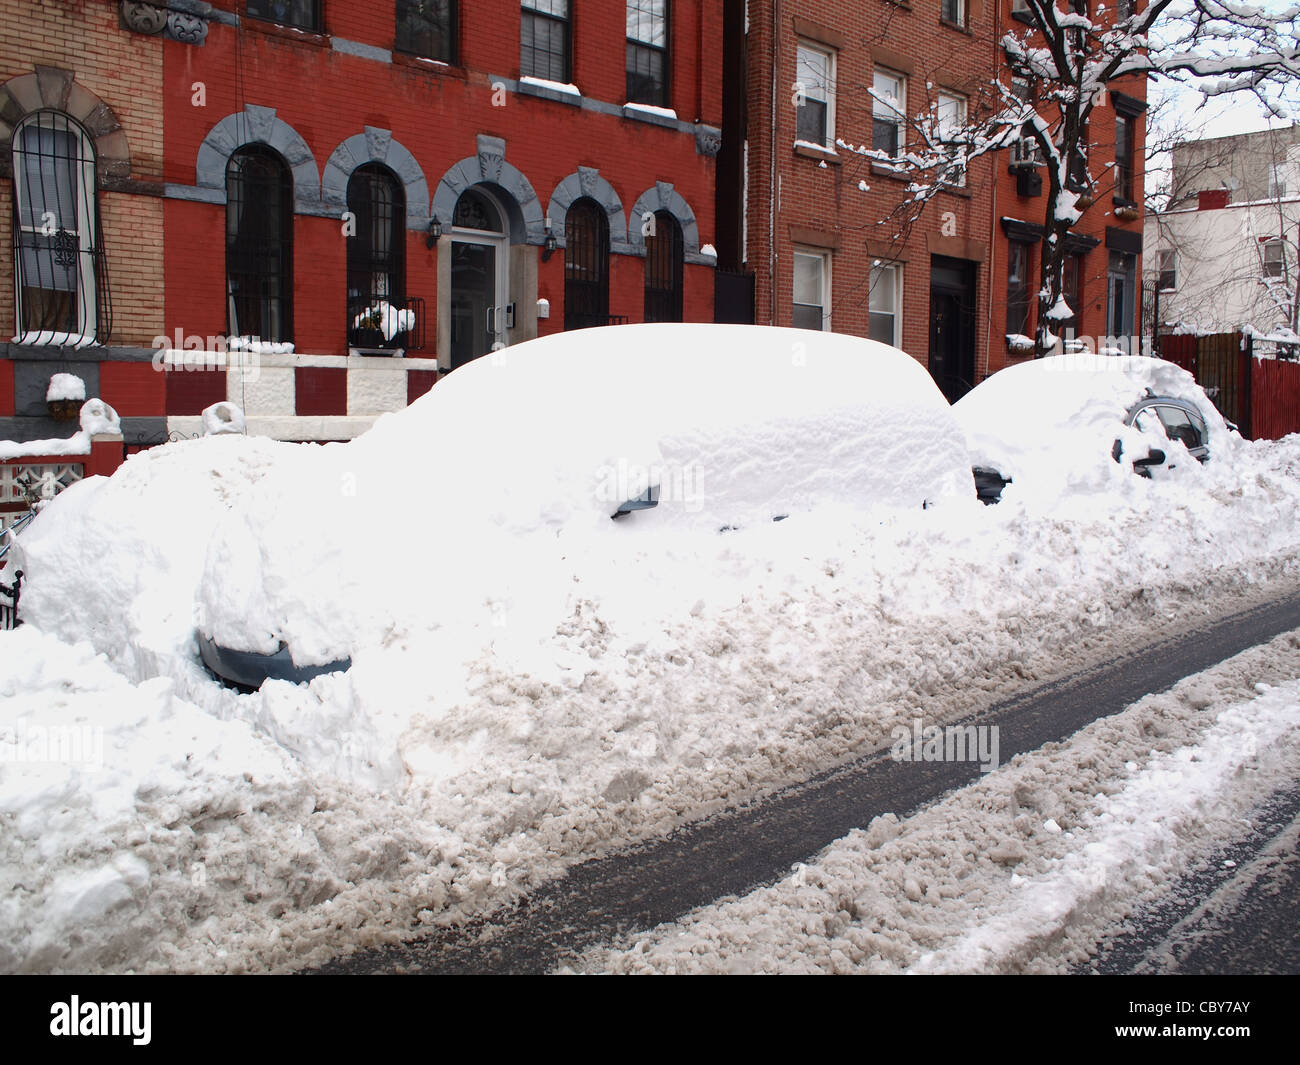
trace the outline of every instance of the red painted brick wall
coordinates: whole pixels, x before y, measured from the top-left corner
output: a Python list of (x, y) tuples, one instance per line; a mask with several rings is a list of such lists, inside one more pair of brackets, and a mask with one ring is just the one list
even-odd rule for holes
[(151, 362), (101, 362), (100, 367), (100, 397), (123, 416), (163, 416), (166, 412), (167, 374), (155, 368)]
[(295, 391), (296, 413), (301, 416), (347, 415), (347, 368), (298, 367), (295, 371)]
[(15, 403), (13, 365), (12, 360), (0, 360), (0, 416), (10, 416), (14, 415)]
[(184, 369), (167, 370), (164, 375), (166, 386), (166, 413), (173, 416), (198, 415), (208, 406), (225, 400), (227, 396), (226, 370), (222, 369), (182, 370)]
[(431, 390), (437, 380), (438, 374), (433, 371), (407, 371), (407, 399), (408, 405)]
[[(167, 42), (165, 52), (166, 181), (193, 185), (198, 147), (215, 123), (249, 103), (271, 107), (307, 141), (320, 171), (337, 145), (370, 125), (390, 130), (420, 163), (432, 196), (444, 171), (475, 152), (478, 132), (505, 138), (508, 162), (529, 178), (545, 210), (558, 183), (582, 166), (597, 167), (621, 198), (625, 212), (658, 180), (672, 182), (697, 216), (701, 244), (714, 241), (714, 159), (697, 153), (694, 135), (521, 94), (506, 94), (504, 107), (493, 106), (493, 78), (519, 76), (519, 0), (478, 0), (461, 4), (461, 67), (435, 67), (396, 57), (391, 65), (334, 51), (325, 36), (293, 35), (248, 18), (240, 32), (213, 22), (203, 49)], [(224, 207), (170, 200), (166, 204), (166, 332), (213, 334), (225, 331)], [(297, 215), (294, 232), (294, 338), (298, 351), (337, 354), (346, 351), (345, 242), (338, 220)], [(682, 120), (721, 124), (721, 0), (677, 0), (673, 5), (671, 103)], [(625, 23), (623, 5), (584, 2), (576, 5), (573, 79), (587, 97), (621, 105), (625, 98)], [(325, 3), (326, 34), (386, 49), (394, 45), (393, 6)], [(425, 248), (423, 233), (407, 236), (407, 291), (427, 301), (427, 356), (436, 345), (437, 255)], [(612, 255), (610, 313), (643, 318), (643, 259)], [(538, 296), (551, 300), (551, 318), (538, 324), (540, 334), (560, 330), (563, 324), (564, 256), (538, 264)], [(691, 265), (685, 269), (684, 310), (687, 320), (712, 320), (713, 274), (711, 267)], [(192, 106), (193, 85), (201, 80), (207, 88), (206, 108)], [(227, 11), (243, 6), (226, 0)]]

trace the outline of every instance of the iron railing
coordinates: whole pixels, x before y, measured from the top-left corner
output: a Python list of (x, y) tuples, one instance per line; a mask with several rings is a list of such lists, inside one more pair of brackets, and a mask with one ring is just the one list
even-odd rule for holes
[(426, 347), (425, 300), (419, 297), (397, 297), (383, 294), (349, 298), (347, 302), (347, 333), (349, 346), (360, 351), (391, 353), (399, 351), (421, 351)]
[[(8, 631), (17, 628), (21, 623), (18, 613), (23, 571), (16, 570), (11, 584), (0, 580), (0, 631)], [(13, 545), (16, 532), (30, 522), (36, 515), (34, 511), (29, 511), (21, 518), (0, 532), (0, 573), (4, 572), (6, 557)]]
[(628, 315), (566, 314), (565, 319), (565, 326), (566, 330), (628, 324)]
[(106, 341), (111, 333), (111, 304), (98, 201), (95, 152), (89, 136), (76, 121), (59, 112), (39, 111), (23, 120), (13, 134), (13, 248), (16, 267), (17, 332), (21, 342), (37, 344), (73, 344)]
[(21, 623), (18, 613), (23, 571), (16, 571), (13, 583), (8, 584), (0, 580), (0, 631), (9, 631), (17, 628)]

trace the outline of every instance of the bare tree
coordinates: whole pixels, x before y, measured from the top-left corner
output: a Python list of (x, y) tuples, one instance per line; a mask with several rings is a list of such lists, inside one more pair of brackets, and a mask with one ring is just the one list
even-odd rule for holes
[(1076, 0), (1066, 9), (1049, 0), (1023, 0), (1017, 12), (1026, 26), (1006, 32), (1000, 43), (1013, 79), (1031, 90), (1017, 93), (1015, 84), (993, 83), (989, 97), (957, 128), (933, 109), (906, 120), (914, 134), (902, 155), (839, 139), (837, 144), (897, 173), (911, 177), (910, 194), (900, 212), (912, 221), (941, 189), (958, 181), (972, 160), (1028, 140), (1036, 149), (1045, 174), (1045, 215), (1035, 350), (1040, 356), (1054, 349), (1058, 339), (1051, 326), (1074, 316), (1064, 297), (1065, 239), (1099, 191), (1099, 183), (1115, 178), (1089, 163), (1088, 119), (1112, 86), (1135, 77), (1163, 78), (1190, 86), (1206, 99), (1232, 93), (1252, 93), (1271, 113), (1285, 118), (1284, 97), (1300, 78), (1300, 4), (1273, 8), (1232, 0), (1150, 0), (1141, 11), (1133, 11), (1134, 0), (1115, 0), (1115, 11), (1102, 6), (1089, 17), (1086, 2)]

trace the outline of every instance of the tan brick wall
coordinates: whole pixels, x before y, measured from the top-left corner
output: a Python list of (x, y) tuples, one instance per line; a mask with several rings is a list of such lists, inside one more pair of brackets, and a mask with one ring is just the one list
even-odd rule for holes
[[(0, 0), (0, 84), (48, 65), (71, 71), (77, 83), (104, 101), (115, 113), (129, 144), (132, 182), (161, 182), (163, 173), (163, 44), (160, 38), (146, 37), (118, 27), (118, 4), (109, 0)], [(162, 201), (157, 195), (101, 190), (99, 200), (113, 307), (112, 344), (146, 345), (162, 331)], [(12, 184), (0, 180), (0, 340), (7, 340), (15, 325), (12, 241)]]

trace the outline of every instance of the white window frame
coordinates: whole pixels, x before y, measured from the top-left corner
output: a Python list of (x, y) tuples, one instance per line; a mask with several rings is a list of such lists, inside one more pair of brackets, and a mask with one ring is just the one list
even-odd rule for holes
[[(795, 261), (801, 257), (817, 259), (820, 264), (822, 331), (831, 331), (831, 297), (833, 281), (832, 272), (832, 251), (827, 249), (797, 246), (793, 253)], [(792, 270), (792, 320), (794, 306), (812, 307), (816, 304), (802, 303), (795, 301), (793, 287), (797, 273)]]
[(898, 129), (897, 147), (893, 157), (901, 156), (906, 151), (906, 132), (905, 121), (907, 110), (907, 80), (906, 75), (883, 66), (877, 65), (873, 71), (873, 93), (879, 93), (878, 79), (884, 78), (896, 82), (899, 90), (896, 97), (897, 103), (893, 104), (881, 99), (877, 96), (873, 96), (873, 149), (874, 147), (874, 121), (892, 121)]
[[(836, 49), (802, 38), (797, 41), (796, 56), (796, 82), (803, 97), (825, 103), (826, 107), (826, 132), (824, 141), (820, 146), (833, 151), (835, 143), (836, 91)], [(811, 87), (801, 78), (802, 56), (804, 52), (826, 59), (826, 74), (825, 99), (809, 91)], [(798, 125), (796, 120), (796, 140), (802, 140), (798, 133)]]
[[(1177, 292), (1177, 258), (1176, 249), (1170, 248), (1163, 248), (1158, 250), (1157, 261), (1157, 284), (1159, 292)], [(1166, 283), (1166, 275), (1172, 275), (1172, 283)]]
[[(878, 314), (890, 314), (893, 320), (893, 337), (887, 342), (896, 347), (901, 347), (902, 312), (904, 273), (902, 264), (898, 262), (876, 260), (870, 268), (868, 311), (869, 315), (868, 328), (868, 337), (871, 333), (871, 318)], [(893, 297), (891, 310), (877, 310), (875, 305), (876, 299), (878, 277), (885, 274), (893, 275)]]
[(1270, 165), (1268, 199), (1281, 199), (1286, 197), (1287, 191), (1287, 183), (1283, 164), (1275, 163)]
[[(93, 250), (98, 226), (96, 188), (96, 170), (94, 146), (87, 133), (70, 117), (54, 111), (39, 111), (21, 120), (13, 133), (11, 159), (15, 200), (14, 218), (20, 232), (40, 233), (43, 220), (33, 217), (30, 225), (23, 225), (21, 217), (21, 205), (37, 202), (31, 198), (25, 185), (28, 176), (23, 161), (25, 150), (19, 146), (24, 132), (29, 126), (42, 126), (78, 139), (77, 154), (80, 162), (70, 165), (76, 185), (77, 228), (73, 230), (66, 225), (66, 219), (56, 219), (58, 227), (74, 234), (78, 245), (77, 284), (77, 320), (74, 327), (77, 334), (90, 339), (98, 333), (99, 295)], [(23, 328), (23, 272), (20, 247), (14, 256), (15, 334), (22, 342), (35, 344), (48, 343), (55, 334), (45, 331), (26, 333)]]
[(966, 28), (967, 24), (968, 10), (967, 0), (954, 0), (956, 7), (956, 20), (949, 20), (942, 17), (942, 4), (940, 9), (941, 15), (941, 20), (947, 24)]
[[(1263, 276), (1267, 278), (1282, 278), (1285, 274), (1285, 242), (1280, 238), (1271, 238), (1261, 242), (1261, 259)], [(1269, 254), (1274, 251), (1277, 253), (1275, 257)]]
[[(936, 106), (936, 123), (942, 123), (942, 116), (941, 107), (946, 100), (956, 104), (956, 115), (955, 126), (959, 130), (964, 128), (967, 120), (967, 109), (968, 105), (966, 97), (960, 94), (946, 90), (942, 90), (937, 93)], [(959, 177), (951, 183), (957, 187), (964, 187), (967, 183), (966, 167), (963, 167)], [(941, 139), (946, 140), (946, 131), (941, 124), (938, 130)]]

